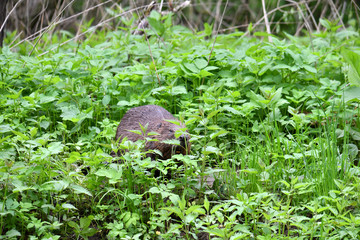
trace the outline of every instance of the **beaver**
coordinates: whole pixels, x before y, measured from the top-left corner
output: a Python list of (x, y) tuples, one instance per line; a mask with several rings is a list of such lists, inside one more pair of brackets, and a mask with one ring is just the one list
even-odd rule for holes
[[(120, 143), (125, 136), (129, 140), (135, 142), (143, 138), (145, 136), (134, 133), (128, 130), (141, 130), (140, 123), (144, 128), (147, 124), (146, 137), (148, 132), (155, 132), (159, 135), (150, 135), (149, 138), (156, 139), (159, 141), (147, 141), (144, 148), (145, 151), (151, 150), (159, 150), (162, 155), (151, 153), (146, 154), (154, 160), (156, 157), (165, 160), (170, 158), (175, 153), (184, 155), (189, 154), (191, 146), (190, 141), (190, 137), (187, 131), (176, 139), (175, 132), (178, 130), (186, 128), (186, 126), (174, 117), (172, 114), (162, 107), (155, 105), (145, 105), (132, 108), (126, 112), (117, 128), (115, 139)], [(179, 140), (180, 145), (172, 145), (161, 141), (166, 140), (172, 140), (175, 139)], [(123, 153), (118, 150), (117, 155), (119, 156)], [(175, 120), (179, 125), (173, 123)], [(116, 156), (116, 153), (111, 154)]]

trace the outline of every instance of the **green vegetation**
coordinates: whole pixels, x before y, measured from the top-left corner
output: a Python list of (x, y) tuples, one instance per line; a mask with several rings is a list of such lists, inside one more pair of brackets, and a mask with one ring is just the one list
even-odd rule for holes
[[(147, 32), (148, 41), (126, 29), (110, 32), (102, 31), (88, 34), (81, 44), (73, 41), (60, 45), (74, 36), (64, 31), (51, 35), (43, 34), (32, 55), (28, 56), (34, 46), (24, 43), (11, 50), (5, 46), (0, 52), (0, 239), (86, 239), (91, 236), (112, 239), (194, 239), (208, 235), (212, 239), (357, 239), (360, 231), (360, 175), (358, 147), (360, 139), (359, 101), (360, 97), (360, 31), (349, 28), (340, 30), (336, 23), (325, 20), (321, 21), (326, 30), (306, 37), (296, 37), (289, 35), (283, 40), (273, 36), (271, 44), (261, 37), (268, 34), (257, 32), (247, 36), (239, 32), (217, 36), (213, 51), (212, 27), (205, 25), (205, 31), (194, 33), (182, 26), (172, 26), (171, 15), (163, 17), (152, 11), (150, 23), (153, 29)], [(117, 145), (114, 141), (116, 127), (124, 113), (130, 108), (147, 104), (160, 105), (184, 120), (192, 137), (192, 154), (187, 156), (177, 155), (167, 161), (150, 161), (141, 150), (144, 142), (120, 144), (129, 151), (122, 158), (112, 158), (109, 154)], [(154, 172), (157, 168), (164, 174), (155, 180)], [(173, 176), (170, 180), (164, 177), (170, 169)], [(206, 182), (212, 178), (216, 180), (211, 185)]]

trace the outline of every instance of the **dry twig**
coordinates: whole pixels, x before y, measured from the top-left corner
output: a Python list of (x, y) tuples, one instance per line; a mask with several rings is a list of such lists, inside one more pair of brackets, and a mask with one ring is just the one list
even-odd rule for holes
[(265, 24), (267, 31), (268, 35), (269, 33), (268, 40), (270, 42), (272, 42), (272, 37), (270, 36), (271, 32), (269, 23), (267, 13), (266, 14), (265, 0), (262, 0), (262, 5), (265, 22)]

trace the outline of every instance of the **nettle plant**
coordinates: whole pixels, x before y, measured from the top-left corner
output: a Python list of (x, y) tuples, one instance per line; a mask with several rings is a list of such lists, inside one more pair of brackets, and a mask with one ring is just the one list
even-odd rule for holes
[[(203, 236), (221, 239), (288, 237), (321, 238), (355, 238), (358, 233), (359, 168), (358, 143), (360, 139), (359, 112), (359, 68), (358, 32), (347, 29), (340, 31), (335, 23), (320, 20), (326, 31), (300, 38), (285, 34), (285, 40), (274, 36), (272, 43), (261, 40), (255, 35), (248, 38), (241, 33), (219, 35), (213, 48), (212, 27), (206, 24), (204, 32), (193, 33), (184, 27), (171, 25), (171, 17), (152, 13), (146, 41), (142, 36), (132, 35), (130, 29), (88, 35), (82, 43), (71, 42), (55, 49), (53, 45), (73, 37), (70, 33), (48, 36), (38, 43), (38, 51), (49, 52), (41, 56), (35, 52), (30, 57), (31, 46), (22, 44), (11, 50), (4, 46), (0, 55), (0, 179), (1, 189), (0, 235), (4, 238), (88, 238), (93, 235), (102, 238), (183, 238), (190, 239)], [(157, 104), (165, 107), (185, 122), (191, 135), (192, 151), (188, 156), (177, 156), (165, 161), (151, 161), (142, 150), (147, 138), (139, 142), (114, 143), (115, 129), (127, 109), (144, 104)], [(108, 154), (117, 146), (125, 150), (124, 155), (114, 158)], [(160, 171), (160, 176), (156, 178), (154, 171)], [(172, 177), (165, 177), (171, 171)]]

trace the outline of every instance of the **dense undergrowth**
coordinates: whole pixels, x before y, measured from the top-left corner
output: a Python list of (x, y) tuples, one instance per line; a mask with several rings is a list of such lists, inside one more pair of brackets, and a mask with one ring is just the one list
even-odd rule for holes
[[(261, 38), (265, 33), (255, 33), (250, 37), (237, 33), (217, 36), (214, 48), (210, 28), (195, 34), (182, 26), (171, 26), (170, 16), (160, 22), (157, 14), (153, 12), (150, 23), (155, 31), (148, 31), (148, 40), (125, 29), (113, 32), (97, 32), (90, 34), (80, 42), (71, 41), (64, 45), (59, 45), (73, 36), (65, 31), (52, 36), (43, 35), (29, 58), (33, 45), (23, 43), (12, 49), (4, 47), (0, 56), (0, 196), (0, 239), (86, 239), (91, 236), (95, 239), (222, 239), (286, 239), (293, 237), (300, 239), (357, 239), (360, 231), (360, 175), (358, 147), (360, 139), (359, 98), (360, 32), (352, 29), (338, 29), (335, 23), (323, 20), (326, 30), (308, 37), (298, 38), (288, 35), (283, 39), (273, 36), (271, 43)], [(109, 154), (116, 145), (114, 139), (116, 127), (124, 113), (130, 108), (147, 104), (161, 105), (185, 122), (192, 137), (192, 154), (187, 156), (174, 156), (172, 160), (151, 162), (141, 151), (143, 142), (120, 146), (131, 150), (120, 159), (113, 159)], [(158, 169), (165, 174), (155, 180), (153, 172)], [(169, 179), (164, 177), (170, 169), (173, 177)]]

